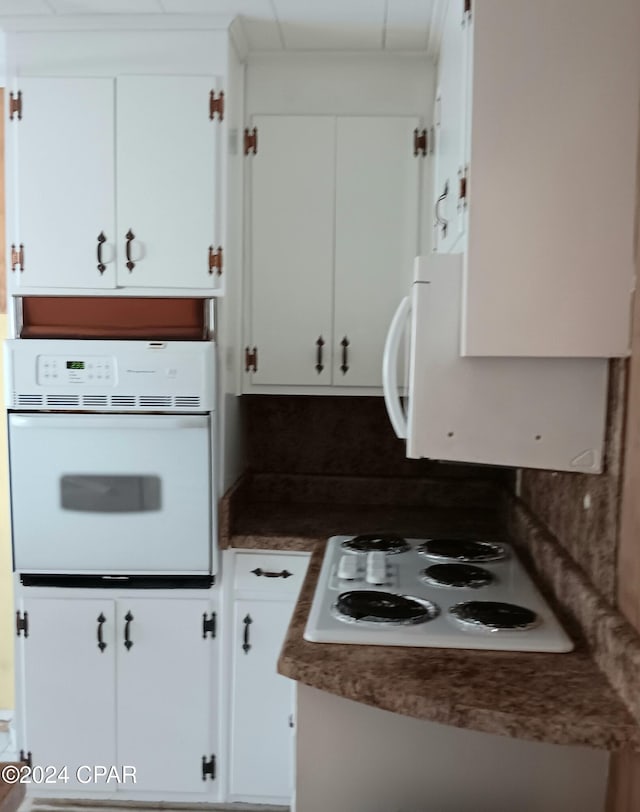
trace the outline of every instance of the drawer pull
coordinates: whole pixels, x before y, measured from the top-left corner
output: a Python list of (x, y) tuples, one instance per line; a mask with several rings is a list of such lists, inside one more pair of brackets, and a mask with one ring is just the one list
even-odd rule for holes
[(245, 654), (247, 654), (251, 648), (251, 645), (249, 641), (249, 628), (253, 621), (248, 613), (243, 620), (244, 627), (243, 638), (243, 645), (242, 647)]
[(285, 569), (279, 572), (269, 571), (265, 571), (258, 567), (250, 572), (254, 573), (257, 577), (278, 578), (283, 578), (285, 579), (292, 576), (292, 573)]

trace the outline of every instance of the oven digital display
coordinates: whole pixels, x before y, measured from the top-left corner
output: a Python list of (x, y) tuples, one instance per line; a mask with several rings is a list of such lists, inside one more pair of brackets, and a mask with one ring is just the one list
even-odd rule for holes
[(85, 370), (85, 361), (66, 361), (66, 368), (70, 370)]

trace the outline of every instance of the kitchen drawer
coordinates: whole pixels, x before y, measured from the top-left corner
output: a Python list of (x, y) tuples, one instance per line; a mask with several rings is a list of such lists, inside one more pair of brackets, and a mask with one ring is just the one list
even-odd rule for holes
[(280, 595), (295, 595), (299, 591), (308, 565), (309, 554), (301, 554), (297, 555), (275, 552), (245, 553), (240, 551), (235, 557), (234, 589), (240, 590), (260, 591)]

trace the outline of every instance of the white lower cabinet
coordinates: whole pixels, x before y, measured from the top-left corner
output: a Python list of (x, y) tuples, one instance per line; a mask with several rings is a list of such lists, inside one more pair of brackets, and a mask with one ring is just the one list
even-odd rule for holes
[[(215, 680), (218, 656), (215, 635), (215, 604), (210, 597), (140, 597), (141, 593), (79, 597), (67, 594), (32, 596), (27, 588), (18, 602), (18, 620), (28, 628), (19, 630), (17, 649), (18, 691), (23, 720), (20, 746), (33, 765), (49, 773), (51, 781), (31, 787), (38, 794), (114, 793), (148, 797), (157, 793), (177, 799), (195, 794), (202, 800), (217, 798)], [(118, 772), (102, 774), (101, 768), (114, 766)]]
[(227, 562), (233, 569), (233, 580), (229, 579), (230, 627), (229, 709), (228, 800), (258, 803), (290, 803), (294, 786), (295, 682), (277, 674), (277, 660), (307, 567), (309, 555), (305, 553), (253, 552), (229, 552)]

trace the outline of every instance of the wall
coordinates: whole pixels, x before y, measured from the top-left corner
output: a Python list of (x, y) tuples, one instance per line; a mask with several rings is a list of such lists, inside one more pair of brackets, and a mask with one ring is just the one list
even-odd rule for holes
[[(10, 534), (8, 492), (7, 439), (3, 386), (0, 390), (0, 708), (7, 709), (13, 708), (14, 702), (13, 667), (13, 627), (12, 568)], [(5, 292), (5, 281), (6, 271), (4, 250), (0, 250), (0, 341), (7, 336), (7, 326)], [(4, 115), (0, 120), (0, 190), (4, 188)], [(5, 245), (5, 224), (4, 197), (0, 194), (0, 247)], [(4, 36), (0, 40), (0, 65), (2, 65), (2, 78), (4, 78)], [(0, 109), (4, 110), (4, 90), (0, 86)], [(3, 356), (0, 352), (0, 381), (3, 380)]]
[(247, 432), (248, 466), (255, 473), (299, 474), (349, 476), (433, 477), (490, 479), (512, 485), (513, 470), (425, 460), (413, 460), (405, 458), (405, 444), (393, 434), (382, 397), (306, 396), (245, 395), (244, 400)]
[[(13, 656), (14, 630), (13, 620), (12, 564), (9, 515), (7, 452), (7, 438), (5, 414), (4, 393), (2, 388), (0, 392), (0, 708), (9, 709), (14, 707)], [(0, 341), (6, 337), (7, 319), (3, 313), (0, 317)], [(0, 380), (2, 379), (3, 355), (0, 353)]]
[(600, 476), (543, 471), (523, 470), (520, 479), (519, 494), (530, 509), (582, 568), (604, 597), (613, 603), (615, 599), (616, 581), (616, 555), (618, 539), (623, 462), (626, 397), (627, 362), (622, 359), (610, 362), (609, 396), (606, 440), (605, 471)]

